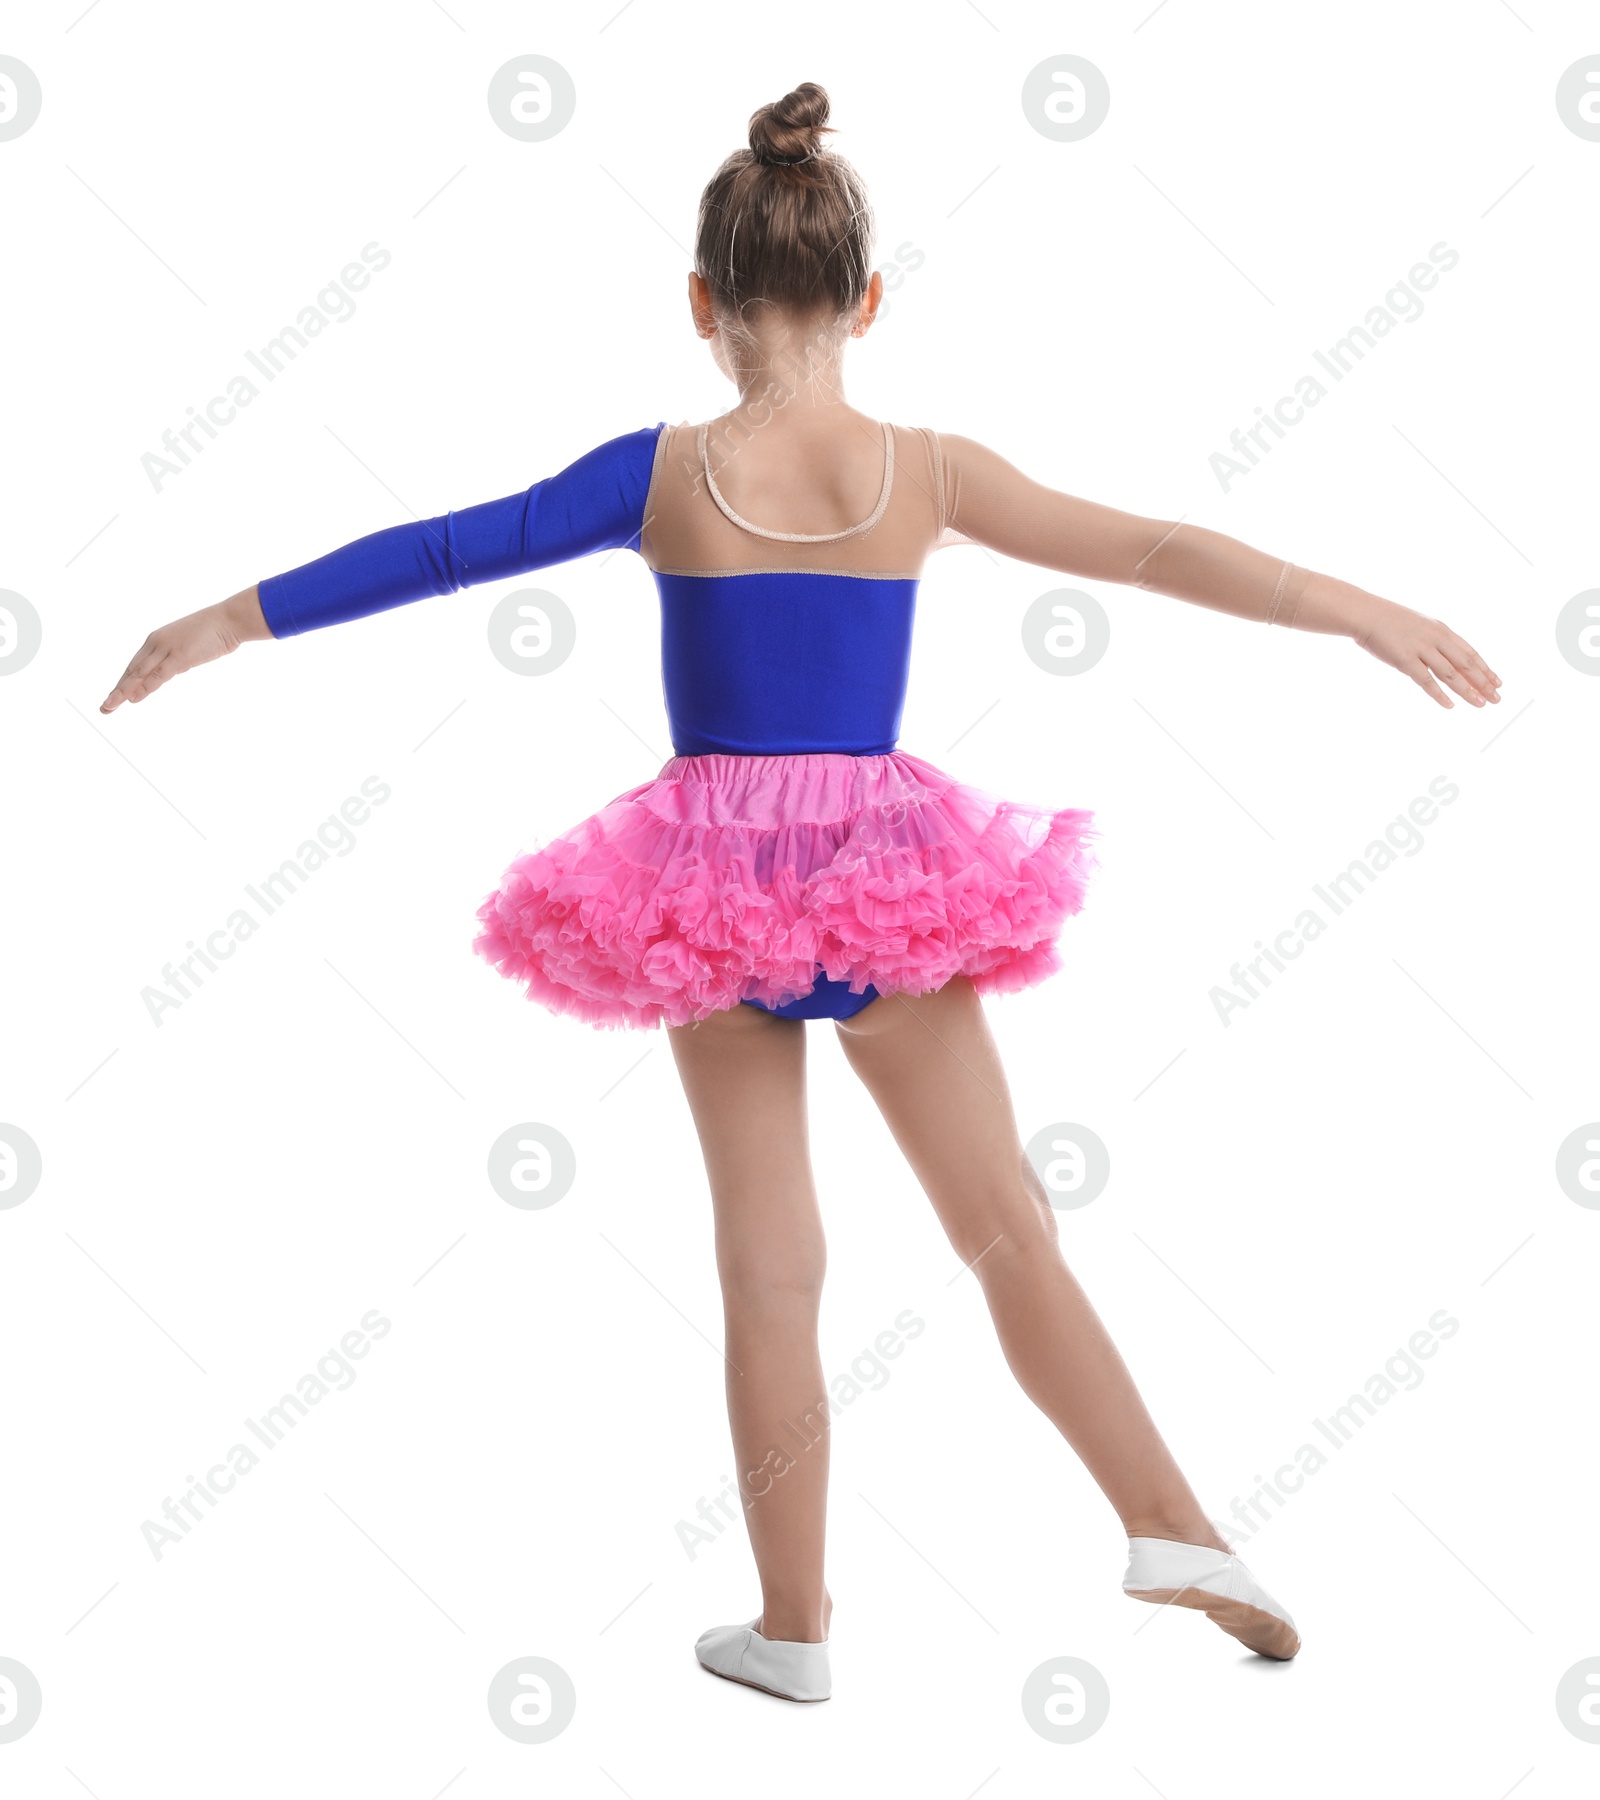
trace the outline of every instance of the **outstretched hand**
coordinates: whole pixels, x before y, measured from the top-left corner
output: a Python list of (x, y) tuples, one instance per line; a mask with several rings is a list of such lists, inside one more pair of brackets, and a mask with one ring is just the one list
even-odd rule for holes
[(255, 586), (223, 601), (160, 628), (147, 638), (99, 709), (102, 714), (110, 714), (125, 701), (138, 703), (180, 673), (233, 652), (242, 642), (271, 636), (263, 615)]
[(1477, 706), (1499, 702), (1500, 677), (1487, 667), (1478, 652), (1443, 623), (1394, 603), (1379, 602), (1369, 623), (1352, 633), (1357, 644), (1410, 678), (1440, 705), (1448, 709), (1454, 705), (1440, 684)]

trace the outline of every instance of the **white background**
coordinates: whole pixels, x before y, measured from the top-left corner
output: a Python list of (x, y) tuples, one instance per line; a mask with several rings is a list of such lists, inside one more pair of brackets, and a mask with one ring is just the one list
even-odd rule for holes
[[(7, 1524), (1, 1648), (42, 1682), (41, 1722), (0, 1756), (19, 1796), (659, 1794), (703, 1791), (1338, 1795), (1381, 1766), (1386, 1787), (1498, 1798), (1592, 1793), (1600, 1754), (1561, 1725), (1555, 1684), (1600, 1647), (1592, 1526), (1595, 1213), (1556, 1184), (1556, 1147), (1600, 1112), (1594, 1064), (1594, 728), (1600, 686), (1557, 654), (1555, 614), (1597, 578), (1592, 538), (1596, 145), (1557, 118), (1557, 78), (1600, 44), (1593, 8), (1547, 0), (1277, 6), (1193, 1), (713, 9), (655, 0), (531, 9), (487, 0), (266, 6), (12, 0), (0, 40), (43, 84), (39, 123), (0, 148), (5, 362), (0, 580), (43, 616), (42, 652), (0, 688), (7, 859), (1, 1116), (41, 1146), (40, 1188), (0, 1217)], [(922, 255), (850, 362), (851, 398), (871, 414), (976, 436), (1051, 484), (1140, 512), (1195, 519), (1445, 618), (1505, 677), (1501, 707), (1446, 711), (1344, 641), (1256, 628), (1141, 593), (1097, 589), (1114, 636), (1097, 669), (1061, 679), (1027, 660), (1018, 626), (1049, 574), (960, 548), (929, 567), (902, 745), (997, 793), (1098, 813), (1103, 867), (1054, 981), (992, 1005), (1024, 1133), (1078, 1121), (1110, 1146), (1106, 1192), (1062, 1221), (1067, 1249), (1206, 1504), (1222, 1517), (1442, 1307), (1460, 1330), (1249, 1544), (1248, 1560), (1305, 1631), (1296, 1665), (1257, 1663), (1196, 1616), (1129, 1605), (1116, 1518), (1006, 1373), (981, 1304), (824, 1025), (810, 1027), (813, 1135), (832, 1253), (823, 1361), (837, 1372), (908, 1306), (927, 1330), (835, 1426), (833, 1702), (792, 1708), (701, 1674), (694, 1637), (760, 1604), (737, 1530), (688, 1557), (676, 1527), (730, 1475), (705, 1181), (663, 1034), (602, 1033), (535, 1008), (469, 952), (476, 906), (514, 855), (655, 773), (667, 745), (651, 582), (628, 554), (549, 572), (580, 630), (565, 668), (528, 680), (489, 655), (484, 621), (505, 584), (240, 654), (106, 720), (94, 710), (148, 629), (371, 529), (517, 490), (620, 431), (719, 412), (732, 397), (689, 327), (683, 291), (698, 192), (757, 105), (815, 78), (878, 209), (878, 266)], [(158, 1562), (140, 1529), (373, 1307), (393, 1326), (338, 1392)], [(1208, 992), (1442, 775), (1460, 797), (1267, 993), (1223, 1027)], [(1461, 258), (1426, 302), (1227, 494), (1207, 462), (1440, 241)], [(337, 324), (157, 493), (139, 463), (374, 240), (393, 258)], [(373, 775), (393, 789), (356, 838), (158, 1027), (140, 996)], [(547, 1211), (510, 1208), (485, 1179), (487, 1146), (522, 1121), (553, 1125), (576, 1147), (577, 1184)], [(524, 1654), (558, 1661), (577, 1683), (576, 1720), (544, 1746), (513, 1744), (488, 1716), (489, 1678)], [(1109, 1721), (1079, 1746), (1049, 1744), (1022, 1716), (1023, 1679), (1058, 1654), (1090, 1660), (1111, 1683)], [(528, 51), (557, 59), (578, 87), (573, 123), (542, 144), (499, 131), (484, 99), (494, 70)], [(1081, 143), (1052, 142), (1023, 115), (1023, 78), (1062, 51), (1106, 72), (1110, 118)]]

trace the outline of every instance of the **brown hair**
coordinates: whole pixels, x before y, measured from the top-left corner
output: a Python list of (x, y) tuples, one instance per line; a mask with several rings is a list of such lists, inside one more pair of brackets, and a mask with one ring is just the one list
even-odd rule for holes
[(717, 314), (743, 322), (748, 307), (766, 305), (806, 318), (842, 319), (859, 309), (871, 279), (872, 216), (863, 184), (848, 162), (821, 145), (829, 114), (828, 95), (819, 85), (808, 82), (751, 116), (748, 147), (730, 154), (708, 184), (701, 198), (695, 249), (695, 269), (708, 284)]

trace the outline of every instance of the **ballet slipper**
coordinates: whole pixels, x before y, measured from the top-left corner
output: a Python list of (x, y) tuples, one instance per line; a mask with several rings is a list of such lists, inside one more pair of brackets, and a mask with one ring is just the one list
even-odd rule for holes
[(1258, 1655), (1278, 1660), (1291, 1660), (1300, 1649), (1300, 1639), (1290, 1615), (1256, 1580), (1236, 1554), (1207, 1547), (1147, 1537), (1129, 1538), (1130, 1558), (1122, 1589), (1131, 1597), (1157, 1605), (1172, 1604), (1204, 1612), (1212, 1621)]
[(700, 1665), (715, 1675), (753, 1687), (776, 1697), (799, 1702), (818, 1702), (831, 1696), (831, 1680), (827, 1642), (794, 1642), (768, 1639), (755, 1630), (756, 1620), (746, 1624), (713, 1628), (702, 1635), (695, 1646)]

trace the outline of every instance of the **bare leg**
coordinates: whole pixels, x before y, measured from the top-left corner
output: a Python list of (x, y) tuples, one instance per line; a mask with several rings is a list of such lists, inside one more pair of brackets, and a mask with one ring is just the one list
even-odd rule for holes
[(931, 995), (884, 995), (836, 1028), (848, 1061), (866, 1085), (934, 1207), (958, 1256), (971, 1266), (982, 1287), (1006, 1358), (1024, 1391), (1059, 1428), (1115, 1508), (1129, 1536), (1159, 1537), (1226, 1550), (1161, 1438), (1116, 1348), (1060, 1254), (1054, 1210), (1023, 1151), (997, 1050), (972, 983), (960, 976)]
[(717, 1256), (724, 1303), (729, 1415), (745, 1517), (763, 1591), (762, 1636), (790, 1642), (824, 1642), (831, 1608), (823, 1572), (829, 1441), (826, 1390), (817, 1343), (817, 1322), (827, 1254), (810, 1164), (806, 1117), (804, 1024), (737, 1005), (693, 1025), (669, 1029), (669, 1037), (705, 1157), (715, 1215)]

